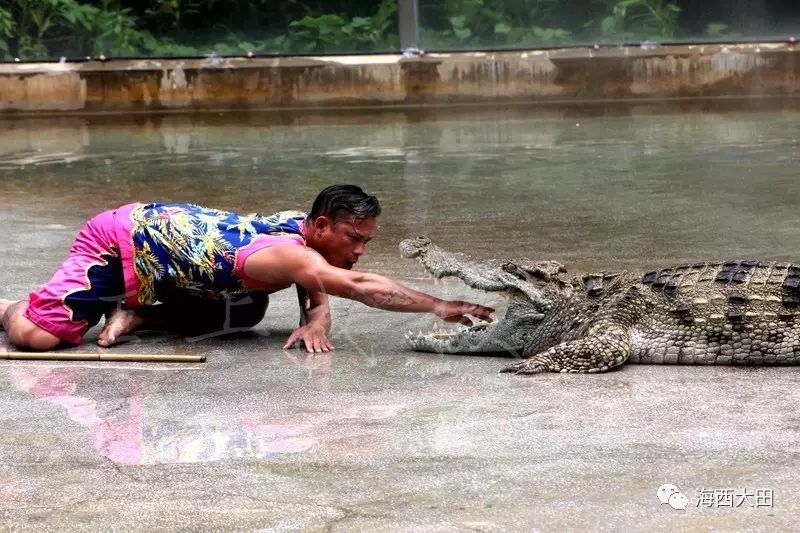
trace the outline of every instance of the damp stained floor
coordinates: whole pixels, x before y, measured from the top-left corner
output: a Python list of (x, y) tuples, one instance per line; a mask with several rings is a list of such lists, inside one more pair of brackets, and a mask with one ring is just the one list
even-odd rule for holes
[[(431, 328), (433, 316), (383, 312), (334, 298), (333, 354), (312, 354), (280, 348), (298, 320), (293, 293), (273, 294), (266, 319), (249, 333), (191, 341), (162, 333), (142, 332), (114, 351), (206, 354), (205, 364), (0, 362), (0, 530), (539, 531), (796, 530), (800, 489), (796, 466), (800, 457), (800, 369), (627, 366), (608, 374), (517, 377), (496, 372), (509, 358), (445, 356), (410, 352), (403, 344), (404, 331)], [(245, 212), (308, 209), (315, 193), (330, 182), (354, 182), (380, 197), (384, 207), (378, 232), (358, 268), (387, 275), (443, 297), (471, 299), (503, 308), (503, 296), (470, 290), (456, 281), (434, 282), (414, 262), (400, 259), (396, 244), (405, 236), (427, 234), (444, 247), (482, 257), (558, 258), (574, 271), (636, 269), (707, 259), (798, 259), (800, 114), (792, 108), (742, 110), (739, 103), (726, 109), (645, 107), (424, 110), (327, 114), (167, 115), (0, 119), (0, 298), (20, 297), (49, 278), (85, 219), (102, 210), (131, 201), (182, 200)], [(689, 498), (685, 511), (660, 504), (655, 491), (665, 483), (672, 483)], [(95, 329), (80, 350), (94, 352)], [(703, 493), (722, 496), (711, 508)]]

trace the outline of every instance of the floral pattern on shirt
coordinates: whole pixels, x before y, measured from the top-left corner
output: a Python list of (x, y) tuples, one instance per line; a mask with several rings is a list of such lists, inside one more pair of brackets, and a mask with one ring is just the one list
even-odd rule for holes
[(142, 305), (152, 305), (157, 299), (159, 284), (166, 282), (174, 283), (177, 287), (209, 297), (233, 296), (245, 292), (243, 281), (234, 272), (237, 251), (251, 243), (259, 235), (302, 235), (301, 229), (307, 214), (297, 211), (282, 211), (270, 216), (255, 214), (244, 215), (185, 203), (153, 203), (139, 206), (131, 213), (134, 256), (134, 269), (140, 284), (138, 299)]

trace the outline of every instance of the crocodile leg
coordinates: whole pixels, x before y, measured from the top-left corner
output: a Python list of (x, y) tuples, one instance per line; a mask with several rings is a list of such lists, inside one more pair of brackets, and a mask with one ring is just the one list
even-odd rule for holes
[(597, 318), (583, 337), (558, 344), (538, 353), (527, 353), (530, 357), (524, 361), (505, 367), (500, 371), (527, 374), (547, 372), (565, 372), (588, 373), (604, 372), (627, 362), (631, 352), (630, 332), (647, 311), (648, 305), (637, 287), (631, 287), (626, 292), (611, 300), (598, 314)]
[(532, 374), (546, 372), (560, 372), (589, 373), (604, 372), (622, 364), (628, 359), (630, 352), (630, 340), (627, 328), (616, 327), (585, 336), (586, 337), (554, 346), (523, 361), (503, 368), (500, 372), (513, 372), (519, 374)]

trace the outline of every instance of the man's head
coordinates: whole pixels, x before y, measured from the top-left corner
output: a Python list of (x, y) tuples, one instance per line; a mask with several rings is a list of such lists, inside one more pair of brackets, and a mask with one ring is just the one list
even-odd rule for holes
[(365, 245), (372, 237), (376, 229), (376, 218), (382, 212), (377, 198), (366, 194), (362, 189), (354, 185), (331, 185), (322, 190), (316, 198), (308, 217), (305, 230), (308, 245), (317, 251), (333, 266), (350, 269), (364, 252)]

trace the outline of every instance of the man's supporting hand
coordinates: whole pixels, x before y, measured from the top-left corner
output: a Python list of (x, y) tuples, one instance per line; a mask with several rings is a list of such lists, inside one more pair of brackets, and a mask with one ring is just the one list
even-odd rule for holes
[(312, 296), (312, 303), (317, 303), (316, 307), (306, 310), (302, 310), (305, 316), (301, 326), (294, 330), (284, 345), (284, 349), (290, 348), (292, 344), (300, 340), (303, 341), (308, 352), (327, 352), (334, 349), (332, 343), (326, 338), (331, 326), (331, 317), (327, 297), (318, 301)]
[(287, 340), (283, 348), (286, 349), (291, 348), (295, 342), (302, 340), (308, 352), (327, 352), (335, 348), (327, 338), (325, 328), (322, 324), (311, 322), (294, 330)]

